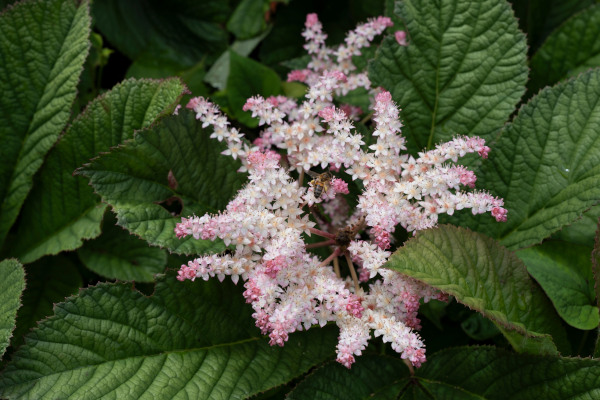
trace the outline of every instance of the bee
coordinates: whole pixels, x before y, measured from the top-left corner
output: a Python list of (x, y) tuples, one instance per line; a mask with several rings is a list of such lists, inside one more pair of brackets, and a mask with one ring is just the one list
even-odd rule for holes
[(333, 175), (329, 171), (319, 174), (309, 170), (306, 172), (314, 179), (309, 182), (310, 186), (314, 187), (314, 195), (316, 199), (320, 198), (324, 191), (326, 193), (333, 178)]
[(364, 229), (366, 225), (365, 222), (365, 216), (361, 216), (357, 221), (357, 222), (344, 228), (340, 229), (336, 232), (335, 240), (338, 245), (342, 247), (347, 247), (360, 231)]

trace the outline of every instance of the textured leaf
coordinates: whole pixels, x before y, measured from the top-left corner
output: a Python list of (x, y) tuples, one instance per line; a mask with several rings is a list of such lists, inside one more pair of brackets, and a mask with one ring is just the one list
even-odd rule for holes
[(11, 259), (0, 262), (0, 275), (2, 278), (0, 281), (0, 357), (4, 354), (15, 327), (15, 320), (17, 312), (21, 304), (20, 301), (21, 294), (25, 287), (24, 271), (22, 266), (17, 260)]
[(521, 108), (513, 122), (506, 127), (490, 156), (482, 165), (482, 170), (478, 175), (477, 185), (504, 199), (505, 207), (509, 210), (507, 223), (498, 224), (491, 218), (472, 218), (466, 213), (460, 216), (463, 223), (476, 230), (499, 239), (503, 245), (515, 250), (538, 243), (564, 226), (576, 221), (588, 209), (600, 201), (600, 141), (597, 136), (600, 129), (600, 69), (593, 70), (567, 82), (542, 91)]
[(190, 67), (205, 57), (211, 62), (227, 47), (227, 34), (222, 26), (230, 11), (228, 2), (217, 0), (206, 0), (199, 2), (195, 0), (174, 0), (167, 2), (160, 0), (130, 1), (109, 0), (94, 0), (92, 10), (96, 26), (112, 45), (133, 60), (143, 57), (154, 58), (168, 62), (176, 62), (183, 67)]
[(90, 20), (87, 2), (77, 9), (73, 0), (38, 0), (21, 2), (0, 15), (0, 135), (0, 216), (0, 244), (4, 241), (6, 234), (14, 222), (32, 185), (32, 178), (42, 163), (44, 156), (54, 143), (68, 120), (71, 106), (76, 94), (76, 88), (89, 47)]
[(515, 332), (506, 338), (518, 349), (543, 353), (551, 353), (555, 351), (547, 335), (551, 334), (556, 344), (563, 349), (567, 348), (565, 334), (551, 305), (542, 292), (529, 278), (523, 264), (518, 258), (491, 239), (471, 231), (447, 225), (421, 232), (393, 254), (386, 266), (421, 281), (455, 297), (457, 301), (481, 313), (506, 331)]
[(22, 298), (22, 305), (17, 314), (17, 323), (11, 343), (12, 348), (18, 348), (24, 341), (24, 335), (42, 319), (51, 315), (54, 304), (64, 300), (69, 296), (77, 293), (78, 289), (83, 285), (81, 277), (75, 265), (64, 254), (52, 257), (46, 257), (25, 266), (27, 281), (27, 286)]
[(598, 0), (530, 0), (526, 1), (520, 0), (511, 0), (512, 5), (522, 30), (527, 33), (528, 43), (530, 47), (530, 53), (536, 51), (545, 38), (555, 29), (574, 14), (594, 4)]
[(580, 220), (575, 221), (574, 223), (566, 227), (552, 236), (552, 238), (590, 247), (590, 250), (594, 245), (594, 238), (598, 222), (598, 218), (600, 218), (600, 206), (593, 206), (590, 210), (585, 212)]
[(27, 337), (26, 344), (18, 350), (0, 379), (0, 395), (12, 398), (81, 398), (97, 399), (104, 397), (135, 399), (217, 399), (244, 398), (286, 382), (333, 355), (337, 332), (330, 328), (312, 330), (301, 335), (293, 334), (283, 348), (268, 346), (268, 338), (262, 338), (250, 317), (251, 308), (240, 300), (239, 290), (235, 290), (230, 282), (222, 283), (212, 281), (178, 282), (172, 274), (159, 279), (155, 292), (151, 297), (146, 297), (125, 284), (102, 284), (86, 289), (78, 296), (56, 306), (54, 316), (45, 321)]
[(405, 385), (410, 381), (409, 372), (405, 364), (399, 358), (365, 355), (357, 358), (351, 369), (346, 368), (337, 362), (331, 362), (316, 370), (306, 379), (299, 384), (286, 398), (290, 400), (309, 399), (319, 400), (323, 399), (337, 399), (356, 400), (376, 398), (371, 396), (385, 389), (388, 385), (399, 382)]
[(550, 241), (537, 246), (518, 251), (517, 254), (527, 267), (527, 270), (540, 285), (552, 302), (558, 313), (567, 323), (579, 329), (586, 330), (592, 329), (598, 326), (600, 322), (599, 310), (596, 306), (593, 278), (590, 259), (590, 248), (565, 242)]
[(127, 139), (132, 138), (134, 131), (148, 126), (163, 113), (172, 111), (185, 88), (177, 78), (160, 81), (130, 79), (116, 86), (110, 91), (94, 100), (69, 128), (59, 142), (50, 152), (44, 165), (36, 179), (31, 195), (23, 207), (23, 214), (19, 230), (19, 240), (10, 252), (25, 262), (30, 262), (46, 254), (55, 254), (65, 250), (73, 250), (81, 246), (84, 239), (89, 239), (100, 235), (100, 224), (106, 206), (100, 203), (100, 198), (94, 194), (87, 179), (73, 175), (74, 170), (101, 152), (105, 152)]
[(551, 34), (530, 61), (531, 77), (528, 86), (531, 92), (535, 93), (544, 86), (553, 84), (568, 77), (573, 76), (590, 68), (600, 66), (600, 19), (600, 3), (583, 11), (573, 17)]
[(281, 94), (281, 82), (279, 76), (271, 69), (251, 59), (239, 56), (236, 52), (230, 51), (230, 71), (227, 82), (227, 96), (229, 105), (232, 112), (236, 119), (248, 126), (254, 127), (258, 125), (258, 121), (252, 117), (250, 112), (243, 111), (242, 109), (248, 98), (257, 95), (261, 95), (264, 97)]
[[(593, 275), (594, 279), (594, 289), (596, 296), (597, 303), (600, 299), (600, 235), (600, 217), (598, 220), (596, 233), (595, 234), (594, 246), (591, 254), (592, 270)], [(596, 358), (600, 357), (600, 334), (596, 338), (595, 348), (594, 349), (593, 356)], [(600, 326), (597, 331), (600, 332)]]
[(180, 216), (201, 215), (207, 212), (216, 212), (224, 208), (228, 201), (237, 191), (245, 180), (245, 176), (236, 172), (240, 166), (239, 162), (220, 154), (225, 148), (225, 144), (209, 137), (211, 132), (201, 127), (202, 122), (196, 120), (193, 112), (181, 110), (180, 115), (166, 117), (148, 130), (138, 132), (134, 138), (110, 153), (102, 156), (80, 170), (82, 174), (88, 176), (94, 189), (116, 212), (119, 224), (151, 244), (167, 248), (178, 253), (199, 254), (208, 251), (220, 251), (225, 248), (221, 242), (196, 240), (191, 237), (179, 240), (174, 233), (175, 224), (182, 220), (170, 213), (182, 211)]
[(382, 86), (391, 92), (394, 99), (402, 109), (401, 114), (404, 125), (402, 134), (408, 138), (409, 151), (414, 152), (452, 138), (455, 134), (477, 135), (487, 139), (493, 138), (512, 112), (524, 92), (524, 86), (527, 79), (526, 50), (525, 38), (518, 28), (510, 6), (503, 0), (407, 0), (396, 3), (396, 15), (406, 25), (394, 28), (407, 30), (409, 43), (407, 47), (399, 46), (392, 36), (385, 39), (369, 69), (369, 76), (375, 87)]
[[(580, 400), (597, 398), (600, 394), (600, 364), (597, 360), (516, 354), (504, 350), (489, 347), (473, 348), (446, 349), (433, 355), (417, 373), (422, 384), (428, 389), (429, 382), (435, 382), (452, 387), (457, 386), (469, 393), (476, 395), (481, 399), (515, 400), (544, 399), (551, 400), (576, 399)], [(450, 399), (461, 399), (464, 397), (450, 397)]]
[(167, 261), (167, 251), (154, 247), (150, 247), (145, 241), (133, 236), (126, 231), (116, 225), (115, 216), (109, 215), (103, 223), (102, 235), (94, 240), (86, 242), (83, 247), (78, 249), (78, 255), (87, 268), (106, 278), (126, 281), (147, 282), (153, 282), (154, 275), (164, 271)]
[(458, 347), (434, 353), (423, 366), (415, 371), (415, 376), (409, 378), (407, 369), (400, 360), (388, 357), (367, 355), (361, 356), (349, 371), (334, 362), (317, 369), (290, 393), (289, 398), (296, 400), (329, 400), (364, 399), (391, 400), (400, 399), (479, 400), (527, 400), (534, 399), (555, 400), (574, 399), (579, 400), (596, 399), (600, 394), (600, 362), (596, 360), (515, 354), (502, 349), (490, 347)]

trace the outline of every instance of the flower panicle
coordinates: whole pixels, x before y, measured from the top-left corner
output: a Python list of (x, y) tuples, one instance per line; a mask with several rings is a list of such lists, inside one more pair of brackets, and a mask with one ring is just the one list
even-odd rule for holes
[[(412, 233), (436, 226), (439, 216), (467, 208), (474, 214), (489, 212), (498, 221), (505, 221), (508, 215), (502, 200), (476, 188), (476, 175), (464, 166), (456, 164), (461, 157), (473, 152), (486, 159), (490, 150), (482, 138), (458, 136), (414, 157), (407, 154), (398, 108), (389, 92), (381, 88), (372, 89), (365, 73), (357, 71), (350, 59), (392, 24), (388, 18), (380, 17), (356, 28), (336, 50), (325, 47), (326, 36), (316, 14), (308, 14), (305, 25), (306, 48), (312, 59), (306, 70), (292, 71), (289, 78), (307, 83), (308, 89), (302, 104), (282, 96), (249, 98), (243, 108), (259, 120), (260, 136), (250, 145), (213, 104), (201, 97), (191, 99), (187, 107), (195, 112), (203, 127), (212, 127), (211, 137), (228, 145), (222, 154), (242, 161), (240, 172), (248, 172), (248, 182), (219, 214), (184, 217), (174, 229), (178, 239), (190, 236), (198, 240), (222, 240), (228, 249), (225, 253), (201, 256), (180, 267), (178, 280), (188, 280), (230, 277), (235, 283), (244, 282), (244, 298), (251, 304), (256, 325), (273, 345), (283, 346), (293, 332), (334, 322), (340, 329), (336, 360), (349, 368), (366, 347), (372, 333), (391, 343), (392, 348), (418, 368), (425, 360), (425, 345), (416, 332), (421, 327), (417, 314), (420, 300), (447, 299), (446, 295), (383, 267), (391, 255), (395, 229), (400, 226)], [(357, 109), (335, 103), (334, 97), (358, 86), (366, 87), (373, 96), (372, 134), (368, 141), (354, 127)], [(305, 183), (302, 178), (314, 168), (328, 169), (325, 173)], [(317, 247), (331, 249), (331, 254), (323, 260), (309, 250)], [(344, 278), (340, 272), (338, 257), (345, 258), (351, 276)], [(351, 214), (346, 198), (351, 195), (357, 196), (355, 211)], [(363, 184), (350, 186), (342, 177), (342, 173)], [(320, 240), (306, 242), (309, 237), (322, 236)]]

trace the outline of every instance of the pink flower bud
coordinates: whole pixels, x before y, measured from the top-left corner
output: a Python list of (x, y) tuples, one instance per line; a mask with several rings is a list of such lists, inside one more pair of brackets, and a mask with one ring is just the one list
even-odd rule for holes
[(400, 46), (408, 46), (408, 44), (406, 38), (406, 32), (401, 30), (400, 31), (396, 31), (394, 35), (396, 40)]

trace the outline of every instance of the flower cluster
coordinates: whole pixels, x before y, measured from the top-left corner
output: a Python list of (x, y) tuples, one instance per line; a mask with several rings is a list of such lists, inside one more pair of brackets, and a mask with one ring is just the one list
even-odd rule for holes
[[(363, 136), (355, 131), (351, 114), (334, 104), (334, 95), (355, 86), (346, 75), (354, 70), (351, 59), (391, 22), (385, 18), (379, 18), (357, 28), (336, 51), (324, 47), (324, 35), (315, 14), (310, 14), (306, 24), (307, 49), (314, 57), (304, 78), (310, 87), (302, 105), (281, 96), (265, 99), (259, 96), (248, 99), (245, 106), (265, 129), (250, 146), (213, 104), (203, 98), (193, 98), (188, 105), (205, 127), (213, 127), (212, 137), (227, 144), (224, 154), (241, 160), (249, 181), (220, 214), (183, 218), (174, 231), (178, 237), (192, 236), (196, 239), (209, 240), (222, 239), (230, 249), (224, 254), (202, 256), (182, 266), (179, 272), (179, 280), (231, 276), (233, 282), (244, 281), (246, 301), (252, 305), (257, 326), (270, 337), (270, 344), (283, 346), (291, 332), (333, 322), (340, 328), (336, 359), (348, 368), (365, 348), (371, 335), (380, 336), (415, 367), (425, 361), (425, 346), (415, 330), (420, 328), (417, 316), (419, 301), (445, 297), (422, 284), (383, 267), (389, 256), (393, 234), (398, 225), (413, 233), (436, 225), (439, 214), (470, 208), (474, 214), (489, 212), (499, 221), (507, 219), (502, 200), (474, 189), (476, 178), (472, 171), (454, 163), (468, 153), (477, 153), (485, 159), (490, 150), (480, 138), (459, 137), (415, 157), (406, 154), (398, 109), (388, 91), (378, 90), (374, 98), (372, 145), (366, 146)], [(361, 191), (353, 215), (345, 199), (350, 193), (347, 182), (328, 171), (339, 175), (344, 172), (358, 183), (353, 185)], [(303, 178), (315, 167), (330, 169), (318, 175), (305, 187)], [(318, 247), (331, 248), (331, 254), (323, 260), (309, 250)], [(340, 272), (340, 257), (347, 265), (351, 276), (345, 278)], [(321, 242), (305, 243), (310, 234), (323, 237)]]
[(307, 42), (304, 47), (312, 58), (306, 69), (291, 71), (288, 76), (288, 81), (300, 81), (312, 86), (319, 82), (321, 74), (327, 71), (340, 71), (349, 78), (336, 88), (336, 95), (343, 95), (354, 89), (361, 87), (369, 89), (371, 85), (366, 72), (355, 72), (357, 68), (352, 61), (352, 57), (361, 55), (361, 48), (368, 47), (375, 37), (380, 34), (388, 27), (394, 25), (389, 17), (379, 17), (359, 26), (353, 31), (349, 32), (344, 42), (335, 49), (328, 48), (325, 44), (327, 36), (322, 30), (322, 26), (316, 14), (308, 14), (305, 24), (305, 30), (302, 35)]

